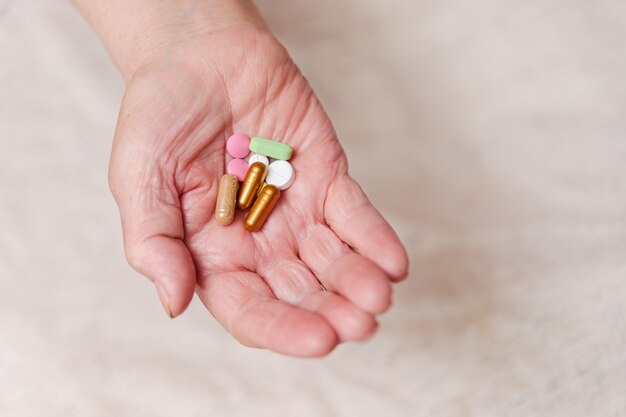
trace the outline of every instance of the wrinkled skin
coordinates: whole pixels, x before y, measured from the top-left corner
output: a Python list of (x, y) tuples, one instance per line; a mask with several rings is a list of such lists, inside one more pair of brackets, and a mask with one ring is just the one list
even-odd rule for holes
[[(121, 212), (126, 254), (131, 265), (154, 282), (167, 312), (173, 317), (182, 313), (196, 293), (214, 317), (241, 343), (295, 356), (319, 356), (327, 354), (340, 342), (367, 339), (377, 328), (375, 316), (390, 307), (392, 282), (402, 280), (407, 274), (407, 255), (393, 230), (373, 207), (356, 182), (347, 175), (348, 164), (329, 119), (306, 81), (281, 45), (263, 30), (237, 26), (211, 33), (196, 33), (153, 55), (132, 75), (123, 101), (111, 158), (110, 185)], [(261, 231), (253, 234), (244, 229), (241, 212), (229, 227), (219, 226), (213, 218), (220, 177), (225, 171), (225, 140), (233, 131), (287, 141), (294, 149), (293, 163), (297, 181), (282, 194), (279, 202)]]

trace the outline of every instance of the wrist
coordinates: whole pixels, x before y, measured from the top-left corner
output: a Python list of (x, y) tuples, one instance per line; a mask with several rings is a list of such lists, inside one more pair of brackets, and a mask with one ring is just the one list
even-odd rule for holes
[(127, 82), (135, 72), (146, 64), (171, 51), (173, 46), (193, 38), (200, 38), (204, 35), (239, 26), (261, 31), (269, 31), (263, 19), (251, 0), (174, 0), (166, 2), (159, 0), (112, 0), (108, 2), (94, 2), (90, 0), (73, 0), (98, 33), (123, 77)]

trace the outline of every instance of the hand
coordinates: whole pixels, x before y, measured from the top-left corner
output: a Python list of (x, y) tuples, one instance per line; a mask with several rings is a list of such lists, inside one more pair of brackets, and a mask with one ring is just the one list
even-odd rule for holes
[[(396, 235), (348, 173), (348, 163), (329, 120), (310, 87), (281, 45), (267, 31), (244, 24), (208, 33), (194, 33), (150, 57), (130, 78), (122, 105), (111, 158), (110, 185), (121, 212), (128, 263), (155, 283), (163, 305), (172, 318), (182, 313), (196, 292), (209, 311), (241, 343), (295, 356), (321, 356), (331, 351), (339, 342), (367, 339), (377, 328), (375, 316), (390, 307), (392, 281), (402, 280), (407, 274), (407, 255)], [(225, 139), (234, 132), (279, 139), (294, 147), (293, 165), (296, 172), (296, 182), (284, 193), (261, 231), (253, 234), (244, 229), (241, 212), (229, 227), (219, 226), (213, 218), (220, 177), (225, 171)]]

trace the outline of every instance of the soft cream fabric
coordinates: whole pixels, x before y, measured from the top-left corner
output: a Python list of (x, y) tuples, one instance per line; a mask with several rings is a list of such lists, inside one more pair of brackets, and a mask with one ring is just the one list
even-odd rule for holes
[(209, 416), (301, 417), (625, 416), (626, 410), (626, 4), (622, 0), (438, 1), (418, 0), (263, 0), (260, 5), (275, 30), (309, 78), (332, 117), (351, 162), (351, 170), (406, 243), (412, 260), (410, 280), (396, 288), (395, 307), (382, 318), (380, 333), (368, 344), (343, 346), (325, 360), (297, 360), (238, 346), (196, 301), (185, 315), (173, 321), (166, 320), (151, 285), (128, 268), (124, 262), (117, 212), (106, 183), (108, 153), (123, 86), (94, 35), (66, 3), (58, 0), (0, 0), (0, 417)]

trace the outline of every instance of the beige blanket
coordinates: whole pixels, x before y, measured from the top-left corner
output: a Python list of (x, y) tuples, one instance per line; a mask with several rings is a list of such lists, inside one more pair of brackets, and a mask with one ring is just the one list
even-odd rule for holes
[(626, 3), (621, 0), (456, 1), (452, 0), (262, 0), (259, 6), (309, 78), (334, 121), (351, 163), (351, 171), (395, 227), (409, 249), (412, 263), (410, 280), (396, 288), (395, 306), (382, 320), (380, 332), (370, 343), (343, 346), (324, 360), (297, 360), (239, 346), (196, 301), (185, 315), (173, 321), (166, 320), (151, 285), (125, 265), (117, 213), (106, 183), (108, 153), (123, 85), (94, 35), (71, 7), (59, 0), (0, 0), (0, 417), (208, 416), (301, 417), (626, 416)]

